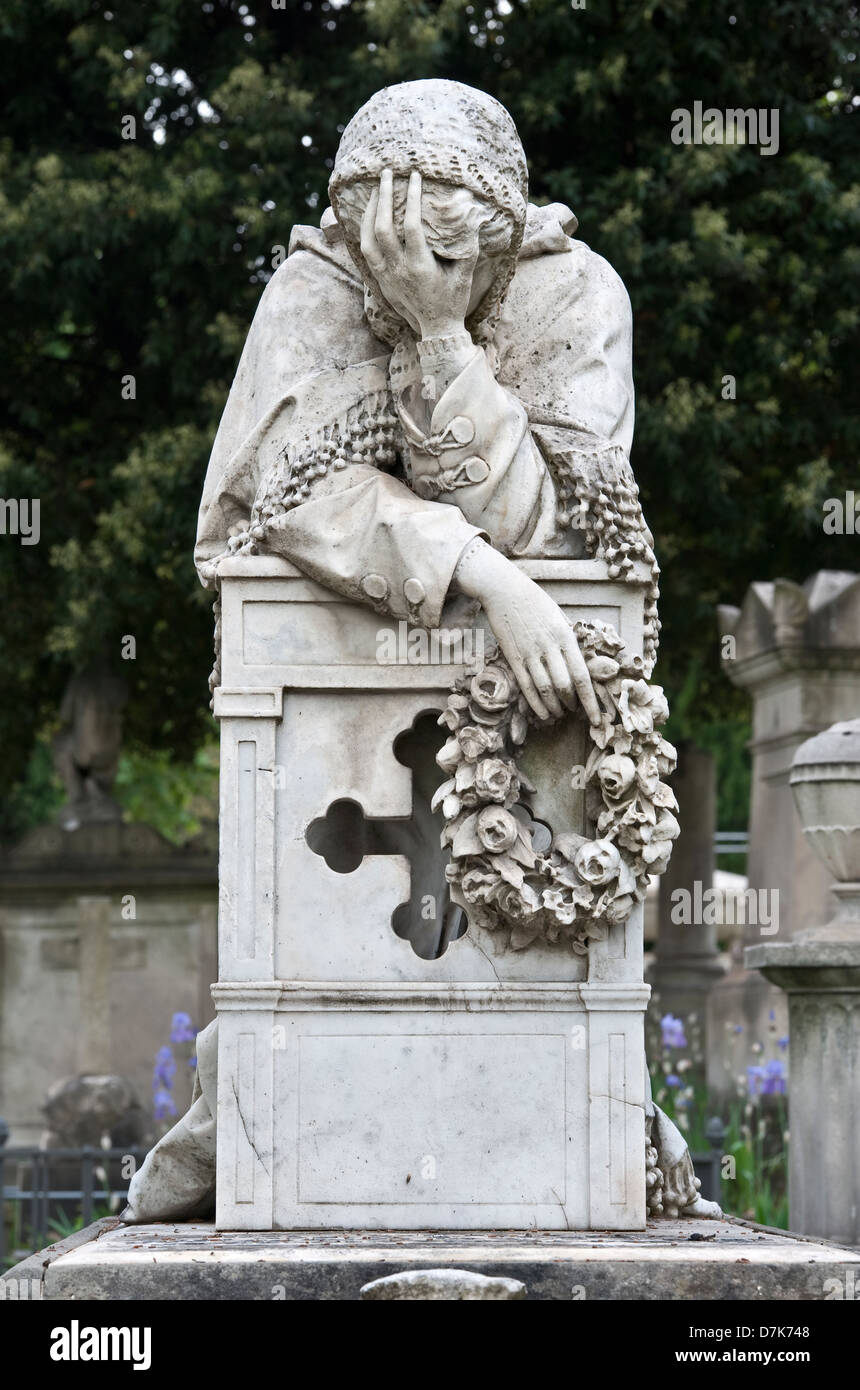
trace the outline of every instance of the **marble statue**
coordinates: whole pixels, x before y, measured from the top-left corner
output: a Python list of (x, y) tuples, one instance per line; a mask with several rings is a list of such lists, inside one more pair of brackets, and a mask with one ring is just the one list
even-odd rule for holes
[(122, 712), (127, 699), (126, 683), (104, 666), (96, 664), (76, 673), (71, 677), (64, 693), (59, 712), (60, 727), (53, 741), (54, 766), (65, 786), (66, 800), (58, 815), (59, 823), (69, 830), (86, 823), (122, 820), (122, 810), (112, 795), (122, 743)]
[[(648, 683), (658, 647), (657, 566), (629, 461), (634, 414), (631, 305), (619, 276), (574, 235), (578, 220), (566, 206), (529, 204), (526, 158), (510, 115), (492, 97), (453, 81), (423, 80), (383, 89), (361, 108), (342, 134), (320, 228), (299, 226), (259, 305), (216, 438), (203, 492), (195, 560), (202, 582), (216, 592), (215, 711), (222, 724), (222, 948), (217, 1021), (201, 1038), (193, 1108), (149, 1156), (131, 1185), (127, 1221), (200, 1214), (214, 1201), (216, 1151), (246, 1154), (221, 1182), (219, 1225), (644, 1225), (645, 1213), (709, 1215), (681, 1133), (649, 1098), (642, 1040), (641, 906), (649, 876), (665, 868), (677, 830), (663, 692)], [(432, 749), (443, 774), (431, 803), (442, 838), (446, 928), (431, 940), (378, 906), (391, 879), (386, 824), (373, 799), (392, 730), (406, 730), (427, 704), (421, 679), (445, 733)], [(482, 661), (424, 679), (398, 666), (372, 671), (364, 652), (373, 620), (433, 631), (483, 624), (489, 642)], [(369, 884), (365, 917), (335, 938), (345, 867), (330, 856), (324, 869), (314, 839), (335, 786), (375, 818), (356, 857), (355, 881)], [(434, 1172), (447, 1136), (412, 1097), (435, 1085), (466, 1096), (464, 1112), (486, 1110), (499, 1170), (483, 1174), (481, 1135), (463, 1142), (459, 1178)], [(571, 1086), (592, 1118), (547, 1140), (546, 1164), (565, 1163), (565, 1197), (555, 1179), (531, 1183), (543, 1155), (504, 1157), (507, 1142), (521, 1154), (530, 1129), (556, 1125), (560, 1084)], [(397, 1201), (364, 1175), (407, 1143)], [(346, 1123), (352, 1105), (391, 1135), (380, 1150)], [(533, 1078), (535, 1114), (507, 1108), (522, 1068)], [(265, 1045), (265, 1027), (296, 1035), (296, 1064)], [(291, 810), (281, 810), (269, 780), (283, 757)], [(437, 1046), (441, 1018), (456, 1022), (457, 1058)], [(416, 857), (438, 855), (416, 810)], [(425, 1187), (419, 1198), (406, 1137), (413, 1132)], [(588, 1038), (572, 1061), (560, 1034)], [(334, 1017), (351, 1046), (331, 1051)], [(301, 1135), (333, 1155), (316, 1163)], [(420, 1031), (428, 1062), (404, 1042)], [(475, 1074), (499, 1068), (483, 1091)], [(620, 1145), (612, 1167), (600, 1145)]]

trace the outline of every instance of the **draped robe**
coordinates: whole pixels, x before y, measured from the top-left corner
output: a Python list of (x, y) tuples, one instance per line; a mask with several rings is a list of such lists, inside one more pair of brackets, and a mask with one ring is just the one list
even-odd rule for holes
[(606, 261), (564, 231), (576, 222), (566, 207), (529, 208), (526, 235), (490, 348), (475, 346), (471, 361), (436, 401), (423, 399), (421, 347), (393, 353), (374, 336), (364, 310), (364, 286), (336, 229), (295, 228), (287, 257), (264, 290), (215, 440), (201, 503), (195, 561), (204, 584), (217, 583), (217, 560), (233, 535), (245, 534), (259, 487), (290, 451), (306, 451), (338, 421), (360, 420), (363, 401), (381, 399), (391, 388), (400, 423), (400, 468), (393, 473), (364, 458), (314, 476), (298, 504), (268, 522), (261, 548), (282, 555), (316, 580), (349, 598), (428, 627), (439, 626), (458, 560), (473, 537), (481, 535), (510, 556), (573, 557), (587, 553), (581, 532), (557, 520), (559, 460), (604, 460), (635, 489), (627, 462), (633, 427), (630, 304), (622, 282)]

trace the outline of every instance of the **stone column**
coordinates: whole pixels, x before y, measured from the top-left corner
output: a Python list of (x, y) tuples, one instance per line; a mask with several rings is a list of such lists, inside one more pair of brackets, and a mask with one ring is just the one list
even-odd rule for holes
[(110, 897), (81, 896), (77, 900), (80, 948), (79, 958), (80, 1016), (78, 1071), (83, 1075), (105, 1074), (111, 1072), (110, 1013), (111, 943), (110, 934)]
[[(860, 576), (853, 573), (821, 570), (801, 586), (786, 580), (751, 585), (740, 608), (719, 608), (724, 670), (733, 683), (749, 692), (753, 701), (752, 776), (748, 870), (749, 888), (765, 893), (768, 906), (778, 905), (778, 927), (746, 917), (745, 943), (748, 947), (771, 938), (786, 941), (827, 919), (830, 877), (802, 833), (794, 811), (789, 781), (792, 759), (801, 742), (838, 720), (852, 717), (860, 706)], [(711, 992), (709, 1028), (715, 1042), (732, 1026), (743, 1026), (745, 1040), (765, 1039), (769, 1011), (775, 1011), (778, 1031), (785, 1032), (785, 999), (763, 977), (737, 966)], [(709, 1084), (713, 1090), (725, 1089), (728, 1074), (719, 1047), (714, 1047), (709, 1062)]]
[(657, 996), (660, 1013), (670, 1012), (685, 1019), (695, 1012), (703, 1022), (707, 997), (714, 983), (723, 973), (718, 954), (715, 925), (704, 924), (695, 911), (690, 921), (673, 921), (673, 909), (681, 906), (676, 893), (681, 890), (688, 894), (692, 906), (701, 899), (701, 894), (712, 886), (714, 874), (714, 837), (716, 817), (716, 795), (713, 756), (689, 741), (678, 746), (678, 768), (671, 781), (678, 800), (681, 831), (668, 866), (660, 881), (656, 956), (651, 982)]
[(838, 881), (833, 886), (836, 914), (826, 925), (802, 930), (791, 941), (762, 943), (746, 950), (746, 964), (788, 994), (790, 1038), (789, 1112), (790, 1116), (789, 1195), (791, 1229), (849, 1245), (860, 1244), (860, 719), (836, 725), (802, 745), (793, 761), (792, 784), (807, 841)]

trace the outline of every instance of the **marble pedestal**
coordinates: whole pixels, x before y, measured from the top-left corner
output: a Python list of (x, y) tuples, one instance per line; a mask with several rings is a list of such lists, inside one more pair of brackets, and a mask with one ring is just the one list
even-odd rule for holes
[[(350, 871), (336, 871), (337, 843), (323, 853), (308, 843), (337, 803), (349, 803), (362, 825), (407, 829), (414, 814), (413, 772), (395, 757), (394, 744), (429, 713), (440, 712), (462, 663), (380, 664), (380, 633), (398, 625), (315, 584), (282, 559), (241, 557), (222, 566), (222, 683), (214, 698), (222, 736), (218, 1018), (219, 1050), (217, 1226), (231, 1231), (318, 1228), (456, 1229), (513, 1228), (638, 1230), (645, 1226), (643, 1017), (649, 990), (643, 983), (641, 909), (583, 958), (548, 946), (512, 952), (490, 934), (469, 930), (435, 959), (414, 950), (398, 908), (410, 902), (414, 877), (405, 853), (366, 853)], [(522, 566), (573, 616), (612, 622), (633, 652), (641, 652), (645, 570), (635, 584), (615, 582), (600, 561), (523, 561)], [(571, 720), (560, 742), (531, 738), (522, 765), (540, 789), (532, 810), (556, 829), (582, 829), (582, 809), (570, 787), (570, 768), (587, 756), (587, 728)], [(412, 932), (421, 943), (420, 922), (444, 916), (444, 903), (430, 894), (411, 905)]]

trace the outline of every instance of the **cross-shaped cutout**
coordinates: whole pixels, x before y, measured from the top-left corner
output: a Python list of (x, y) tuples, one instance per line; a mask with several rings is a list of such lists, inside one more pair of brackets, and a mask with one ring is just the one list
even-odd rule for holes
[(430, 803), (442, 776), (434, 758), (445, 739), (437, 725), (438, 713), (428, 712), (417, 717), (412, 728), (394, 740), (395, 759), (412, 771), (412, 814), (401, 818), (369, 818), (354, 800), (342, 799), (332, 802), (324, 816), (313, 820), (305, 836), (309, 846), (334, 872), (349, 873), (356, 871), (366, 855), (402, 854), (410, 864), (411, 886), (410, 900), (397, 906), (392, 915), (392, 928), (398, 936), (409, 941), (417, 955), (425, 959), (437, 959), (466, 929), (465, 915), (451, 901), (445, 873), (447, 857), (439, 842), (442, 820), (430, 812)]

